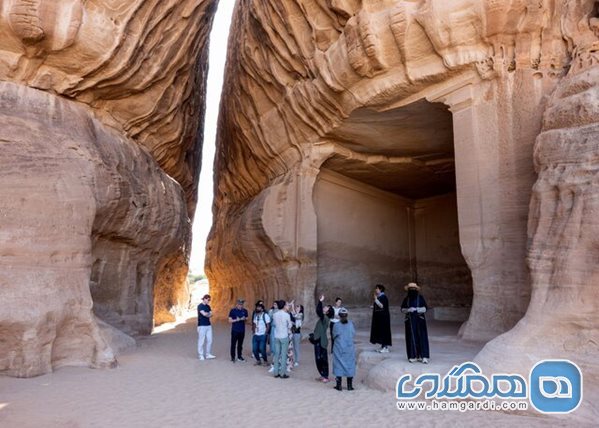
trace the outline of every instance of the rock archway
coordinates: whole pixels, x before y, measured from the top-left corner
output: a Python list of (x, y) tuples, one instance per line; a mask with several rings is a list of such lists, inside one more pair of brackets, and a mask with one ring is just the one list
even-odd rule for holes
[(424, 288), (430, 305), (436, 308), (436, 315), (441, 319), (467, 319), (472, 299), (472, 279), (460, 250), (455, 181), (452, 117), (446, 105), (421, 100), (407, 106), (382, 112), (366, 109), (357, 110), (326, 138), (334, 153), (322, 164), (315, 186), (313, 198), (317, 216), (317, 294), (340, 295), (349, 306), (366, 306), (370, 300), (373, 284), (386, 283), (393, 305), (399, 305), (404, 294), (402, 286), (411, 281), (418, 281)]

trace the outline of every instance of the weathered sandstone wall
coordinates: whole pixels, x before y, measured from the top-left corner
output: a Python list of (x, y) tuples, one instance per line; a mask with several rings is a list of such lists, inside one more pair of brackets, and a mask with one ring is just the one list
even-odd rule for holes
[[(470, 308), (472, 301), (472, 281), (470, 271), (462, 255), (460, 246), (458, 218), (455, 194), (449, 194), (416, 201), (414, 209), (414, 232), (413, 243), (416, 263), (417, 283), (428, 285), (421, 290), (429, 306), (433, 307), (441, 307)], [(401, 293), (403, 298), (406, 293)]]
[[(230, 303), (233, 296), (299, 298), (309, 304), (328, 285), (319, 283), (319, 220), (314, 201), (314, 185), (322, 167), (395, 193), (441, 190), (446, 183), (429, 178), (451, 172), (455, 177), (460, 248), (472, 276), (473, 296), (471, 314), (459, 333), (464, 339), (491, 340), (475, 359), (491, 371), (526, 372), (541, 358), (568, 358), (581, 365), (585, 380), (583, 409), (575, 415), (586, 422), (597, 421), (596, 398), (599, 394), (597, 294), (597, 194), (597, 165), (599, 2), (594, 0), (522, 1), (452, 1), (285, 0), (259, 2), (241, 1), (235, 19), (220, 121), (214, 226), (209, 243), (208, 273), (218, 309)], [(436, 107), (440, 102), (450, 108), (452, 128), (450, 148), (443, 113)], [(341, 201), (335, 215), (346, 216)]]
[[(401, 191), (429, 189), (435, 195), (448, 184), (431, 178), (451, 174), (455, 178), (461, 251), (472, 275), (473, 298), (470, 318), (460, 333), (467, 339), (488, 340), (512, 328), (525, 312), (530, 298), (530, 279), (526, 262), (526, 231), (528, 206), (535, 177), (532, 154), (547, 99), (567, 70), (576, 41), (562, 32), (569, 24), (582, 22), (593, 13), (594, 2), (550, 1), (366, 1), (285, 0), (260, 2), (240, 1), (234, 20), (220, 122), (216, 169), (215, 221), (208, 245), (207, 270), (217, 309), (223, 310), (237, 294), (253, 298), (293, 297), (312, 305), (316, 292), (327, 284), (318, 284), (318, 235), (312, 188), (323, 164), (344, 175), (359, 174), (362, 181), (384, 181), (384, 177), (396, 177), (411, 185)], [(445, 114), (434, 106), (444, 105), (449, 108), (449, 132)]]
[(482, 364), (505, 371), (518, 372), (545, 358), (555, 359), (562, 358), (573, 360), (580, 366), (584, 377), (584, 398), (580, 412), (594, 423), (599, 417), (599, 410), (595, 404), (599, 396), (599, 265), (599, 87), (599, 19), (595, 17), (574, 27), (573, 38), (577, 39), (577, 46), (569, 73), (552, 96), (543, 118), (543, 130), (537, 139), (534, 152), (535, 168), (538, 174), (530, 204), (528, 233), (530, 244), (527, 260), (531, 271), (532, 294), (527, 313), (514, 328), (487, 344), (476, 359)]
[(414, 280), (427, 285), (423, 291), (429, 305), (470, 308), (472, 296), (472, 285), (469, 270), (460, 251), (456, 201), (456, 193), (417, 200), (407, 199), (322, 168), (313, 191), (314, 202), (317, 219), (317, 295), (323, 293), (332, 298), (343, 295), (344, 305), (362, 306), (371, 299), (374, 283), (388, 284), (388, 294), (392, 305), (399, 306), (405, 296), (403, 285)]
[(5, 0), (0, 5), (0, 238), (0, 372), (17, 376), (34, 376), (64, 365), (109, 366), (115, 364), (114, 351), (129, 340), (113, 327), (130, 334), (146, 334), (152, 330), (155, 307), (158, 322), (172, 318), (171, 308), (180, 301), (184, 287), (201, 152), (208, 34), (217, 0), (50, 1)]
[(149, 154), (89, 116), (88, 111), (80, 106), (41, 91), (6, 82), (0, 85), (0, 130), (2, 174), (0, 180), (3, 195), (1, 205), (3, 230), (2, 261), (2, 283), (3, 303), (0, 313), (2, 332), (0, 370), (16, 376), (29, 376), (44, 373), (62, 365), (87, 363), (98, 367), (113, 362), (112, 352), (99, 333), (92, 310), (92, 295), (94, 295), (94, 312), (113, 325), (119, 323), (109, 317), (111, 308), (129, 333), (151, 328), (153, 276), (155, 267), (161, 258), (177, 250), (189, 232), (184, 200), (180, 186), (159, 168)]
[(124, 2), (113, 0), (68, 0), (57, 2), (46, 0), (4, 0), (0, 20), (0, 78), (66, 97), (90, 105), (95, 116), (147, 149), (162, 169), (179, 183), (185, 192), (190, 212), (193, 213), (201, 153), (201, 136), (204, 99), (205, 72), (207, 68), (207, 39), (217, 0), (135, 0)]
[[(410, 240), (411, 218), (409, 201), (398, 196), (361, 183), (323, 169), (314, 187), (314, 199), (317, 218), (318, 248), (317, 262), (318, 270), (316, 293), (325, 293), (331, 300), (337, 296), (343, 296), (344, 304), (350, 306), (361, 305), (370, 300), (373, 292), (372, 284), (380, 283), (389, 284), (401, 284), (411, 281), (410, 258)], [(404, 293), (395, 293), (390, 288), (389, 293), (393, 304), (400, 304)]]

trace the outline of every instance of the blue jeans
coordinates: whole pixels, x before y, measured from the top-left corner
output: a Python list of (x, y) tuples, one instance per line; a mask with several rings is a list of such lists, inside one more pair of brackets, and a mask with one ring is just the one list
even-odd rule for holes
[(293, 345), (295, 360), (295, 362), (299, 364), (300, 360), (301, 337), (301, 333), (294, 333), (293, 336)]
[(273, 356), (274, 354), (275, 343), (274, 330), (274, 326), (271, 326), (269, 336), (270, 334), (269, 340), (270, 338), (270, 352)]
[(252, 341), (252, 348), (253, 354), (256, 360), (260, 363), (260, 354), (265, 362), (267, 362), (266, 349), (266, 341), (267, 337), (265, 333), (262, 335), (254, 335)]
[(287, 374), (287, 354), (289, 343), (289, 339), (290, 338), (286, 337), (281, 339), (275, 337), (274, 358), (274, 374), (282, 376)]

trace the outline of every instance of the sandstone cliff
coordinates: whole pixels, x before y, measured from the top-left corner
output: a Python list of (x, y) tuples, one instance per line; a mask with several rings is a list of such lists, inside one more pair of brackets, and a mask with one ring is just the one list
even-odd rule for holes
[[(294, 297), (312, 305), (318, 287), (333, 276), (319, 274), (319, 209), (312, 196), (324, 169), (412, 200), (406, 206), (413, 211), (417, 200), (454, 191), (458, 204), (459, 244), (453, 251), (461, 251), (472, 276), (473, 298), (471, 316), (463, 331), (464, 337), (489, 339), (511, 328), (526, 310), (530, 293), (528, 271), (525, 264), (527, 207), (534, 178), (532, 147), (540, 130), (544, 101), (567, 70), (574, 43), (559, 30), (565, 22), (577, 22), (592, 12), (593, 2), (553, 2), (337, 1), (288, 0), (277, 2), (240, 2), (234, 20), (220, 122), (216, 170), (216, 217), (208, 248), (207, 270), (217, 301), (229, 302), (237, 292), (249, 297)], [(375, 280), (387, 281), (398, 300), (404, 283), (416, 276), (413, 254), (394, 261), (404, 275), (368, 273), (358, 275), (362, 284), (347, 284), (348, 292), (373, 285)], [(370, 251), (369, 260), (389, 256), (380, 250)], [(507, 309), (502, 303), (508, 298), (516, 302)], [(331, 216), (343, 219), (341, 210)], [(403, 181), (403, 188), (392, 185)]]
[[(523, 370), (522, 355), (531, 360), (566, 355), (583, 366), (595, 397), (598, 368), (591, 355), (596, 355), (598, 323), (595, 314), (597, 246), (593, 234), (596, 195), (596, 91), (598, 3), (594, 1), (453, 1), (284, 0), (259, 2), (241, 1), (234, 19), (220, 119), (217, 153), (215, 219), (208, 245), (207, 269), (216, 308), (222, 311), (238, 294), (248, 299), (295, 298), (311, 308), (318, 292), (352, 298), (352, 305), (368, 305), (373, 284), (382, 280), (389, 287), (392, 303), (398, 303), (405, 282), (415, 279), (443, 305), (452, 292), (463, 300), (448, 303), (463, 305), (468, 285), (462, 266), (470, 272), (472, 300), (469, 317), (460, 330), (461, 338), (490, 342), (476, 360), (495, 369)], [(448, 270), (446, 259), (461, 269)], [(437, 282), (452, 277), (439, 289)], [(443, 247), (444, 255), (430, 249)]]
[(96, 316), (129, 334), (146, 334), (152, 330), (154, 306), (159, 320), (166, 320), (184, 284), (200, 164), (207, 55), (207, 39), (217, 0), (51, 1), (6, 0), (0, 4), (0, 146), (0, 210), (1, 214), (0, 287), (0, 371), (17, 376), (34, 376), (63, 365), (105, 366), (115, 364), (114, 353), (107, 341), (119, 334), (103, 333), (96, 324)]
[(569, 73), (552, 96), (543, 118), (543, 130), (536, 140), (534, 158), (537, 177), (530, 206), (528, 233), (530, 244), (527, 258), (532, 278), (532, 293), (530, 305), (525, 315), (515, 328), (487, 344), (476, 359), (496, 369), (518, 371), (525, 362), (532, 364), (543, 358), (554, 359), (558, 358), (571, 359), (581, 366), (585, 384), (585, 399), (581, 406), (591, 421), (597, 421), (599, 410), (591, 404), (599, 397), (599, 309), (597, 301), (599, 278), (598, 254), (599, 180), (599, 40), (599, 19), (594, 19), (588, 27), (578, 26), (572, 36), (578, 41)]

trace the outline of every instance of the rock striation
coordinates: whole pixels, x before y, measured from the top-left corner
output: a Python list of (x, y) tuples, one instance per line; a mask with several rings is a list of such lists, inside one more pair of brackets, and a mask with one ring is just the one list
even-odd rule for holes
[[(533, 146), (540, 129), (546, 99), (566, 73), (576, 43), (561, 31), (567, 23), (580, 22), (593, 13), (594, 2), (414, 1), (323, 1), (286, 0), (278, 2), (239, 2), (232, 30), (217, 147), (215, 220), (208, 246), (207, 272), (217, 301), (225, 306), (240, 292), (247, 298), (292, 297), (312, 305), (317, 290), (335, 293), (344, 281), (347, 295), (368, 296), (374, 283), (384, 280), (391, 288), (392, 299), (400, 300), (405, 281), (417, 279), (446, 305), (471, 305), (472, 309), (461, 334), (467, 339), (488, 340), (512, 328), (525, 312), (530, 298), (530, 279), (525, 260), (528, 205), (534, 180)], [(449, 253), (462, 253), (451, 261), (468, 268), (451, 274), (461, 285), (449, 282), (434, 290), (436, 282), (445, 277), (443, 263), (430, 247), (416, 248), (423, 241), (408, 239), (401, 253), (369, 243), (359, 250), (360, 256), (337, 261), (337, 266), (356, 265), (356, 259), (387, 259), (394, 252), (398, 269), (380, 275), (363, 267), (354, 275), (359, 281), (336, 279), (334, 272), (322, 272), (319, 256), (338, 252), (347, 242), (323, 242), (318, 226), (325, 217), (348, 219), (340, 207), (323, 213), (315, 197), (324, 171), (332, 171), (352, 181), (408, 199), (405, 229), (400, 236), (420, 236), (415, 208), (428, 198), (454, 194), (456, 213), (447, 212), (459, 239), (448, 234), (436, 242), (452, 244)], [(380, 223), (382, 219), (369, 216), (354, 219), (337, 236), (356, 234), (356, 229)], [(460, 286), (460, 300), (453, 303), (442, 297), (453, 286)]]
[[(317, 294), (345, 297), (353, 306), (368, 305), (374, 283), (387, 284), (392, 304), (398, 304), (406, 281), (417, 280), (436, 306), (471, 309), (460, 331), (461, 339), (490, 342), (476, 359), (484, 365), (515, 370), (523, 354), (532, 361), (547, 356), (568, 356), (581, 364), (596, 389), (598, 369), (591, 356), (596, 354), (598, 324), (595, 316), (597, 247), (593, 235), (596, 189), (597, 61), (599, 6), (597, 1), (453, 1), (284, 0), (256, 2), (240, 1), (234, 18), (219, 127), (213, 228), (208, 243), (207, 271), (215, 308), (222, 312), (238, 296), (252, 299), (295, 298), (311, 311)], [(506, 358), (506, 349), (513, 349), (514, 355)]]
[(0, 372), (15, 376), (35, 376), (65, 365), (114, 366), (115, 351), (132, 342), (125, 335), (147, 334), (152, 330), (155, 307), (158, 322), (168, 320), (186, 286), (185, 280), (200, 163), (207, 55), (207, 40), (217, 0), (136, 0), (128, 2), (67, 0), (62, 2), (7, 0), (0, 5), (0, 256)]
[(527, 260), (531, 271), (532, 295), (526, 314), (513, 329), (488, 343), (476, 358), (484, 364), (504, 370), (519, 371), (523, 365), (531, 365), (542, 359), (572, 359), (581, 367), (585, 384), (585, 399), (581, 406), (591, 422), (597, 420), (599, 412), (591, 403), (599, 396), (599, 365), (596, 357), (599, 351), (599, 321), (597, 299), (599, 279), (597, 230), (599, 183), (599, 43), (599, 18), (589, 20), (585, 31), (583, 26), (578, 26), (572, 36), (578, 42), (569, 72), (552, 95), (543, 118), (543, 129), (535, 144), (534, 161), (538, 178), (534, 186), (530, 207), (528, 233), (530, 244)]
[(201, 153), (201, 136), (207, 61), (207, 38), (217, 1), (138, 0), (123, 2), (104, 0), (89, 2), (74, 0), (55, 2), (44, 0), (7, 0), (3, 4), (0, 29), (0, 78), (53, 93), (88, 105), (95, 116), (147, 149), (162, 169), (179, 183), (185, 191), (190, 213), (194, 212)]

